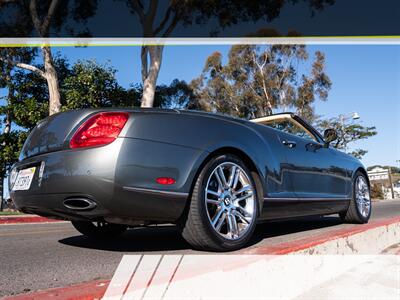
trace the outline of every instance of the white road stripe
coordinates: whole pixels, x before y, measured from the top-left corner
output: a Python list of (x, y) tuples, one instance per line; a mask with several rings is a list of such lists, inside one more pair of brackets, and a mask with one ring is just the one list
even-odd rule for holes
[(103, 297), (104, 300), (117, 300), (121, 299), (141, 259), (142, 255), (124, 255), (105, 293)]
[(152, 281), (150, 288), (148, 288), (143, 298), (144, 299), (162, 299), (167, 291), (169, 286), (171, 283), (179, 265), (184, 255), (164, 255)]
[(145, 292), (160, 262), (162, 255), (144, 255), (139, 265), (128, 286), (123, 298), (124, 300), (128, 300), (141, 299)]
[[(303, 295), (317, 291), (322, 284), (329, 291), (330, 287), (340, 290), (342, 294), (353, 300), (380, 299), (380, 295), (385, 295), (385, 299), (398, 300), (399, 280), (397, 273), (400, 269), (400, 256), (392, 255), (278, 255), (274, 256), (266, 255), (165, 255), (145, 255), (138, 265), (136, 272), (132, 272), (133, 264), (128, 263), (130, 271), (125, 279), (120, 277), (122, 273), (119, 269), (118, 279), (122, 291), (131, 279), (129, 286), (125, 294), (116, 295), (112, 298), (105, 299), (153, 299), (167, 300), (186, 299), (286, 299), (293, 299), (297, 297), (304, 299)], [(343, 276), (362, 279), (343, 282)], [(138, 263), (138, 256), (132, 256)], [(176, 276), (170, 280), (177, 269)], [(125, 262), (130, 261), (124, 257)], [(121, 264), (119, 268), (125, 267)]]

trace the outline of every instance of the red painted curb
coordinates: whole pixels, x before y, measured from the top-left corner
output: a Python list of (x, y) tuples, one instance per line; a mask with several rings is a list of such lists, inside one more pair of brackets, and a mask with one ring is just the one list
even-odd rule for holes
[(346, 228), (328, 231), (311, 237), (304, 238), (297, 240), (276, 245), (270, 246), (266, 246), (258, 247), (246, 250), (240, 251), (240, 253), (245, 254), (255, 254), (278, 255), (282, 255), (307, 249), (324, 243), (330, 241), (338, 239), (343, 238), (363, 232), (372, 229), (383, 226), (386, 226), (400, 222), (400, 217), (395, 217), (391, 218), (372, 221), (368, 224), (358, 225), (351, 228)]
[(106, 290), (110, 280), (97, 280), (90, 282), (68, 286), (69, 287), (56, 288), (40, 291), (14, 296), (7, 296), (1, 300), (87, 300), (98, 299), (102, 298)]
[[(345, 237), (383, 226), (386, 226), (400, 222), (400, 217), (373, 221), (367, 224), (355, 226), (351, 228), (334, 230), (318, 235), (312, 237), (300, 239), (292, 242), (283, 243), (273, 246), (258, 247), (246, 250), (236, 252), (233, 254), (243, 254), (247, 255), (252, 254), (277, 255), (281, 255), (306, 249), (332, 240)], [(61, 300), (85, 300), (100, 299), (104, 294), (111, 280), (98, 280), (96, 281), (73, 285), (67, 287), (57, 288), (2, 298), (2, 300)], [(227, 266), (227, 269), (235, 268), (254, 261), (251, 257), (247, 257), (237, 265)], [(196, 274), (189, 274), (187, 277), (194, 276), (200, 272), (197, 269)], [(208, 270), (204, 270), (206, 273)]]
[(60, 220), (51, 219), (44, 217), (32, 215), (33, 216), (0, 216), (0, 225), (3, 224), (9, 224), (28, 223), (39, 223), (56, 222), (60, 222)]

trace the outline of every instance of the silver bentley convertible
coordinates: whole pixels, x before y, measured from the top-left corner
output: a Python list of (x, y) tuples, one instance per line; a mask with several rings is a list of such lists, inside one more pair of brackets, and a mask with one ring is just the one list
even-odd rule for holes
[(336, 139), (336, 132), (329, 128), (323, 135), (295, 114), (289, 113), (274, 115), (249, 121), (215, 114), (189, 111), (146, 109), (103, 110), (69, 111), (51, 116), (39, 123), (31, 132), (9, 177), (10, 196), (19, 210), (48, 217), (70, 220), (77, 230), (91, 238), (111, 238), (123, 233), (129, 227), (172, 223), (178, 225), (184, 238), (196, 249), (227, 251), (243, 247), (249, 240), (258, 221), (312, 215), (338, 214), (345, 222), (366, 223), (371, 213), (369, 181), (364, 167), (358, 160), (331, 147), (330, 143)]

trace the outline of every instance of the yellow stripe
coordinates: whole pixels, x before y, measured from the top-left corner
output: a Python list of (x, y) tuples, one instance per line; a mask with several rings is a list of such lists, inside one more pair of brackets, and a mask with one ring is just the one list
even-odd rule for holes
[[(145, 45), (150, 46), (164, 45), (165, 43), (162, 42), (158, 43), (117, 43), (97, 43), (94, 41), (90, 41), (86, 43), (77, 42), (65, 43), (57, 43), (56, 41), (53, 43), (23, 43), (9, 44), (5, 43), (3, 38), (3, 42), (0, 46), (0, 48), (27, 47), (80, 47), (101, 47), (126, 46), (130, 47), (135, 46), (141, 46)], [(279, 40), (290, 40), (313, 39), (314, 42), (319, 39), (324, 40), (335, 39), (356, 40), (371, 39), (378, 40), (382, 40), (393, 39), (400, 40), (400, 35), (395, 35), (379, 36), (373, 36), (309, 36), (287, 37), (245, 37), (233, 38), (233, 39), (256, 40), (254, 41), (270, 39)], [(190, 46), (190, 44), (168, 44), (168, 46)], [(164, 39), (155, 37), (154, 39), (160, 39), (161, 41)], [(229, 40), (231, 38), (220, 38)], [(0, 43), (2, 42), (2, 39), (0, 39)], [(184, 41), (185, 37), (181, 40)], [(171, 40), (175, 40), (172, 37)], [(216, 38), (210, 38), (212, 40)], [(92, 38), (95, 40), (97, 38)]]

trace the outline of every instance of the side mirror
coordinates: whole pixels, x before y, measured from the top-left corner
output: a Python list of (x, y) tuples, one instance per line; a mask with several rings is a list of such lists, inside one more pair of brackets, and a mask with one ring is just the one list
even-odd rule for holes
[(324, 135), (325, 147), (329, 147), (329, 144), (334, 141), (337, 140), (337, 133), (335, 129), (329, 128), (324, 131)]

